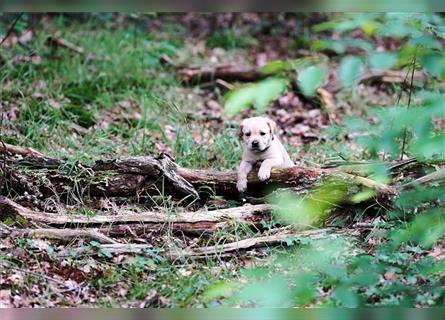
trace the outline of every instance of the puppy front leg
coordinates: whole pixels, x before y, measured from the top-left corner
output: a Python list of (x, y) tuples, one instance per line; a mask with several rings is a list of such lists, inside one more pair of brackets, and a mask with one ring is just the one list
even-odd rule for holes
[(247, 188), (247, 177), (248, 173), (252, 170), (252, 164), (248, 162), (244, 161), (241, 161), (241, 162), (238, 169), (237, 184), (237, 188), (239, 192), (244, 192)]
[(282, 161), (283, 160), (271, 158), (273, 159), (265, 159), (262, 163), (258, 172), (258, 176), (259, 180), (264, 181), (270, 178), (270, 173), (272, 168), (274, 167), (278, 167), (282, 165)]

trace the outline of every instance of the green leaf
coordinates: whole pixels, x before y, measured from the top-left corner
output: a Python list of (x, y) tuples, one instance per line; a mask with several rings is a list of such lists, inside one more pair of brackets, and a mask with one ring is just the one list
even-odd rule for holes
[(91, 242), (90, 240), (90, 245), (94, 248), (98, 249), (101, 248), (101, 243), (97, 241), (93, 240)]
[(280, 78), (269, 78), (262, 81), (257, 84), (255, 89), (254, 102), (254, 107), (260, 112), (264, 112), (269, 104), (283, 93), (287, 86), (287, 80)]
[(219, 298), (226, 297), (232, 294), (235, 287), (235, 283), (225, 282), (219, 282), (211, 285), (203, 292), (203, 299), (208, 302), (209, 301)]
[(248, 85), (240, 88), (236, 88), (228, 93), (227, 98), (225, 105), (225, 109), (229, 117), (235, 116), (235, 115), (248, 108), (252, 103), (256, 92), (255, 85)]
[(375, 195), (375, 192), (373, 190), (369, 190), (369, 189), (356, 194), (350, 198), (353, 203), (358, 203), (363, 202), (371, 198)]
[(360, 303), (359, 298), (356, 292), (355, 293), (352, 289), (345, 286), (341, 286), (336, 289), (335, 288), (334, 294), (335, 298), (340, 301), (342, 306), (345, 307), (357, 307)]
[(370, 67), (377, 70), (382, 70), (389, 69), (395, 65), (397, 61), (397, 56), (395, 53), (389, 52), (384, 52), (380, 53), (376, 53), (369, 55), (368, 60)]
[(301, 71), (298, 75), (298, 79), (299, 85), (303, 93), (307, 96), (313, 96), (316, 90), (322, 85), (325, 78), (325, 70), (318, 66), (311, 66)]
[(276, 98), (283, 93), (287, 86), (287, 80), (280, 78), (269, 78), (254, 84), (250, 84), (233, 90), (227, 94), (226, 99), (225, 108), (228, 116), (233, 116), (253, 105), (259, 112), (264, 112), (267, 106)]
[(442, 72), (444, 65), (444, 56), (442, 52), (434, 51), (430, 51), (423, 54), (421, 55), (419, 61), (423, 68), (430, 74), (434, 76), (440, 76)]
[(363, 65), (362, 61), (359, 57), (353, 56), (346, 56), (341, 62), (339, 68), (339, 76), (343, 86), (345, 87), (349, 87), (356, 83), (362, 71)]
[(272, 75), (287, 71), (292, 69), (292, 64), (288, 61), (279, 60), (275, 60), (268, 63), (261, 68), (260, 73), (264, 75)]

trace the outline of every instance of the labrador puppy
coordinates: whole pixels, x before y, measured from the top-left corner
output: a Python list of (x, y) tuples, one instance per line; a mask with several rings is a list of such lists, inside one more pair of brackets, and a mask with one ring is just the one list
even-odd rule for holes
[(294, 165), (287, 152), (276, 136), (276, 123), (272, 120), (265, 117), (254, 117), (243, 120), (240, 126), (240, 138), (243, 143), (244, 150), (241, 162), (238, 169), (237, 186), (238, 191), (242, 193), (247, 189), (247, 176), (255, 164), (261, 162), (260, 168), (258, 172), (258, 176), (259, 180), (263, 181), (267, 180), (270, 176), (271, 169), (276, 167), (281, 168), (286, 167), (290, 167)]

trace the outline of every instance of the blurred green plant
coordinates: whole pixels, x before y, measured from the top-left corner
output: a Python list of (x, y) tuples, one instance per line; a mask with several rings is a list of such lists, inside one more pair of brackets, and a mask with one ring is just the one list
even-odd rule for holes
[(391, 159), (395, 159), (400, 156), (403, 140), (407, 135), (407, 153), (415, 157), (420, 160), (431, 159), (445, 159), (445, 133), (434, 125), (435, 120), (445, 117), (445, 95), (437, 93), (424, 91), (416, 95), (414, 98), (420, 102), (418, 104), (409, 108), (405, 106), (397, 106), (382, 108), (376, 108), (370, 112), (378, 121), (374, 124), (353, 118), (346, 119), (345, 123), (350, 133), (355, 133), (357, 137), (357, 142), (369, 151), (370, 156), (377, 159), (382, 152)]
[[(360, 14), (341, 14), (328, 21), (312, 26), (313, 31), (328, 35), (330, 31), (338, 34), (334, 42), (330, 38), (314, 40), (311, 45), (311, 49), (316, 51), (327, 50), (333, 51), (341, 55), (351, 49), (362, 51), (360, 55), (366, 60), (366, 66), (375, 70), (386, 70), (394, 67), (401, 68), (411, 63), (414, 51), (418, 49), (419, 59), (419, 67), (424, 69), (429, 75), (443, 79), (445, 78), (445, 72), (444, 68), (445, 58), (443, 51), (443, 41), (445, 37), (443, 17), (437, 14), (429, 13), (364, 13)], [(358, 76), (365, 70), (358, 61), (359, 57), (344, 57), (341, 62), (339, 74), (345, 87), (352, 85), (352, 80)], [(373, 43), (376, 37), (386, 39), (395, 43), (397, 51), (375, 51)], [(355, 39), (348, 36), (352, 32), (357, 32)], [(350, 73), (344, 72), (346, 68)]]
[(257, 113), (264, 113), (270, 103), (285, 92), (290, 87), (292, 83), (298, 83), (303, 93), (308, 96), (312, 96), (315, 92), (324, 82), (326, 74), (326, 66), (327, 60), (323, 57), (307, 57), (287, 61), (283, 60), (274, 60), (263, 66), (260, 70), (260, 74), (266, 78), (260, 81), (237, 87), (228, 92), (225, 96), (225, 109), (228, 116), (233, 116), (253, 106)]
[(250, 84), (231, 91), (226, 97), (226, 101), (225, 108), (229, 116), (233, 116), (253, 105), (258, 112), (261, 113), (265, 111), (269, 103), (274, 99), (284, 92), (288, 84), (286, 80), (281, 78), (270, 78), (254, 84)]
[[(441, 306), (445, 298), (445, 262), (436, 255), (442, 255), (443, 239), (445, 235), (445, 204), (443, 180), (422, 186), (408, 179), (401, 180), (401, 184), (410, 182), (411, 188), (402, 188), (389, 211), (373, 224), (372, 230), (365, 240), (373, 240), (373, 246), (364, 250), (352, 236), (327, 235), (322, 239), (299, 238), (289, 243), (292, 248), (270, 260), (265, 266), (246, 270), (237, 291), (232, 283), (221, 291), (226, 295), (230, 292), (236, 292), (226, 301), (229, 305), (286, 307), (295, 306), (331, 306), (354, 307), (374, 305), (389, 306)], [(442, 92), (424, 90), (414, 94), (411, 87), (412, 105), (371, 109), (371, 120), (367, 121), (354, 118), (347, 119), (347, 132), (352, 134), (365, 153), (378, 162), (368, 168), (368, 175), (379, 181), (388, 181), (389, 170), (380, 160), (393, 160), (405, 155), (414, 157), (420, 162), (445, 161), (445, 134), (439, 121), (445, 118), (445, 96)], [(350, 55), (340, 59), (339, 76), (343, 86), (354, 88), (367, 63), (373, 69), (381, 70), (410, 64), (412, 68), (418, 69), (422, 68), (432, 76), (443, 77), (444, 56), (437, 49), (442, 46), (434, 38), (444, 37), (444, 29), (435, 23), (442, 23), (442, 18), (435, 15), (360, 15), (354, 21), (332, 22), (316, 27), (319, 32), (331, 29), (341, 32), (348, 32), (359, 27), (369, 36), (376, 34), (407, 39), (406, 43), (398, 53), (370, 51), (367, 58)], [(337, 207), (348, 192), (348, 186), (328, 183), (302, 197), (288, 191), (280, 193), (269, 199), (276, 209), (275, 215), (281, 223), (297, 229), (320, 226), (332, 209)], [(313, 94), (323, 77), (321, 70), (307, 65), (299, 74), (298, 78), (305, 94)], [(352, 196), (352, 203), (375, 196), (368, 189)], [(275, 62), (273, 67), (288, 71), (292, 68), (284, 62)], [(215, 289), (210, 296), (217, 297)], [(440, 253), (434, 254), (436, 246)], [(390, 22), (389, 17), (396, 19)]]

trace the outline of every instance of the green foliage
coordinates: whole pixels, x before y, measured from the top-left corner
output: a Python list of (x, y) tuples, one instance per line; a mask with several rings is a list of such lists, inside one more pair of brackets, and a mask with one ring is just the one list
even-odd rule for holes
[(335, 204), (346, 197), (348, 187), (346, 183), (332, 182), (328, 182), (319, 188), (302, 197), (296, 195), (291, 192), (281, 192), (274, 195), (274, 196), (268, 200), (275, 205), (274, 214), (278, 219), (278, 221), (283, 222), (287, 225), (292, 225), (298, 228), (316, 227), (322, 225), (322, 224), (327, 216), (328, 210), (335, 206)]
[[(441, 245), (445, 236), (444, 188), (436, 183), (425, 187), (415, 186), (415, 190), (404, 190), (395, 201), (395, 207), (384, 217), (383, 230), (377, 222), (369, 237), (375, 238), (378, 243), (372, 253), (364, 253), (352, 239), (345, 236), (326, 237), (322, 240), (307, 240), (292, 239), (287, 243), (295, 248), (276, 257), (268, 263), (268, 267), (250, 270), (245, 273), (244, 284), (228, 301), (229, 305), (233, 303), (252, 306), (329, 306), (356, 307), (373, 305), (392, 306), (430, 306), (441, 305), (445, 297), (445, 264), (425, 253), (433, 247)], [(383, 152), (390, 159), (400, 158), (401, 146), (405, 143), (405, 153), (421, 161), (429, 159), (445, 160), (445, 136), (441, 128), (434, 125), (434, 121), (445, 117), (445, 97), (442, 93), (423, 91), (413, 95), (414, 105), (376, 108), (371, 111), (373, 122), (352, 118), (347, 121), (348, 132), (356, 134), (357, 141), (372, 158), (379, 159)], [(328, 183), (304, 196), (296, 196), (290, 192), (279, 194), (271, 199), (276, 208), (275, 215), (281, 223), (300, 228), (317, 226), (348, 192), (348, 188)], [(443, 71), (443, 55), (425, 46), (435, 47), (435, 42), (422, 41), (423, 48), (410, 47), (406, 52), (405, 62), (412, 63), (414, 54), (418, 54), (420, 65), (432, 75), (440, 76)], [(356, 56), (348, 56), (340, 59), (339, 76), (344, 87), (354, 86), (364, 67), (363, 60)], [(372, 53), (367, 60), (372, 68), (382, 70), (389, 68), (397, 64), (399, 58), (393, 53)], [(386, 181), (388, 173), (387, 168), (377, 163), (368, 167), (369, 175), (378, 181)], [(419, 31), (414, 26), (403, 26), (391, 31), (393, 35), (408, 37), (419, 36)], [(370, 190), (361, 190), (350, 199), (355, 203), (374, 197), (374, 192)], [(385, 28), (377, 26), (371, 32), (388, 32)], [(347, 30), (353, 24), (345, 24), (341, 27)], [(414, 43), (419, 47), (421, 42), (417, 39)]]
[(393, 67), (397, 62), (397, 56), (395, 53), (389, 52), (375, 52), (377, 53), (370, 54), (368, 60), (369, 64), (372, 69), (381, 70), (389, 69)]
[(350, 87), (355, 84), (358, 80), (361, 73), (363, 69), (363, 65), (362, 61), (359, 57), (353, 56), (347, 56), (341, 60), (339, 68), (339, 77), (344, 87)]
[[(387, 234), (381, 239), (382, 244), (377, 246), (374, 254), (367, 254), (360, 251), (351, 239), (333, 236), (327, 239), (310, 241), (305, 244), (300, 243), (293, 251), (288, 251), (286, 255), (278, 256), (257, 276), (255, 270), (250, 270), (245, 280), (249, 284), (245, 286), (230, 301), (257, 306), (330, 306), (353, 307), (372, 305), (415, 306), (428, 306), (440, 304), (445, 294), (444, 281), (445, 264), (441, 262), (433, 262), (434, 258), (423, 254), (427, 248), (436, 243), (445, 233), (445, 223), (443, 219), (443, 211), (426, 212), (404, 227), (397, 228)], [(279, 276), (276, 268), (280, 268)]]
[(420, 55), (419, 60), (420, 64), (430, 75), (440, 77), (438, 76), (442, 76), (444, 69), (445, 57), (443, 53), (439, 51), (435, 51), (431, 50), (432, 51), (427, 51)]
[(346, 123), (351, 131), (360, 132), (361, 136), (357, 141), (367, 149), (373, 157), (377, 157), (380, 151), (387, 153), (391, 159), (396, 159), (400, 154), (404, 138), (406, 137), (407, 147), (409, 154), (419, 159), (445, 158), (445, 136), (443, 132), (436, 131), (433, 125), (433, 119), (439, 118), (445, 116), (445, 107), (444, 109), (445, 97), (442, 95), (429, 92), (422, 92), (417, 98), (422, 99), (422, 103), (416, 106), (408, 107), (399, 106), (375, 109), (373, 113), (379, 120), (377, 124), (366, 123), (357, 125), (357, 120), (353, 119), (349, 119)]
[(240, 112), (252, 106), (256, 109), (257, 113), (263, 113), (271, 102), (285, 92), (285, 90), (289, 87), (289, 83), (297, 81), (302, 89), (303, 93), (309, 96), (313, 95), (316, 89), (321, 86), (325, 78), (326, 68), (326, 59), (317, 57), (306, 57), (290, 60), (275, 60), (268, 63), (260, 69), (260, 73), (264, 76), (269, 77), (256, 83), (244, 85), (231, 90), (225, 97), (225, 108), (228, 116), (234, 116)]
[(324, 69), (320, 67), (316, 66), (311, 66), (301, 71), (298, 75), (298, 82), (301, 89), (304, 94), (308, 96), (313, 96), (316, 90), (322, 85), (326, 75), (326, 73)]
[(287, 86), (287, 80), (280, 78), (268, 78), (257, 83), (244, 86), (228, 93), (226, 97), (225, 109), (228, 115), (229, 116), (233, 116), (253, 105), (257, 112), (263, 113), (269, 103), (283, 93)]
[(221, 31), (217, 31), (212, 34), (208, 37), (206, 41), (208, 46), (211, 48), (219, 47), (228, 50), (238, 48), (243, 48), (256, 43), (255, 39), (246, 34), (240, 34), (232, 29), (228, 29)]
[[(362, 50), (368, 64), (372, 69), (383, 70), (407, 65), (412, 61), (415, 51), (418, 51), (420, 66), (433, 76), (443, 78), (445, 77), (444, 67), (443, 45), (440, 39), (444, 35), (443, 18), (436, 14), (412, 13), (363, 13), (361, 14), (353, 14), (339, 15), (335, 18), (311, 27), (316, 32), (322, 33), (333, 31), (340, 33), (341, 37), (334, 41), (330, 39), (316, 38), (311, 44), (311, 50), (332, 50), (339, 54), (344, 54), (348, 48), (356, 48)], [(374, 46), (370, 41), (373, 37), (380, 37), (400, 40), (402, 44), (400, 50), (392, 52), (388, 51), (374, 53)], [(345, 69), (344, 79), (351, 79), (342, 83), (348, 87), (354, 78), (360, 76), (355, 73), (351, 75)], [(358, 61), (355, 59), (355, 66), (351, 63), (351, 59), (343, 58), (342, 63), (346, 69), (346, 62), (350, 62), (349, 67), (359, 73)], [(347, 34), (355, 30), (360, 30), (364, 33), (362, 38), (350, 38)]]

